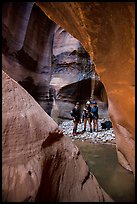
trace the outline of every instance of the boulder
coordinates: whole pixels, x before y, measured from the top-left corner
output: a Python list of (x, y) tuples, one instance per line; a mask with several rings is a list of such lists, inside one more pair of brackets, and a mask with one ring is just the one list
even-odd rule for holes
[(53, 120), (41, 107), (26, 90), (19, 85), (16, 81), (12, 79), (3, 71), (2, 74), (2, 198), (3, 202), (29, 202), (40, 201), (61, 202), (65, 201), (72, 202), (82, 201), (93, 202), (102, 202), (113, 201), (104, 191), (98, 183), (96, 179), (89, 169), (78, 149), (72, 142), (70, 139), (63, 135), (58, 126)]

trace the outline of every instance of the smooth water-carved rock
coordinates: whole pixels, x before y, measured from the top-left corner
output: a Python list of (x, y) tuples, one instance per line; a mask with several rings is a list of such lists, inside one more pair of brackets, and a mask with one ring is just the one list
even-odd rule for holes
[(65, 201), (91, 201), (102, 202), (113, 201), (103, 190), (99, 185), (95, 178), (89, 170), (78, 149), (71, 141), (71, 140), (64, 136), (57, 125), (50, 116), (49, 117), (36, 101), (18, 83), (9, 77), (6, 73), (2, 72), (2, 140), (2, 200), (5, 202), (15, 202), (52, 201), (56, 201), (60, 202)]
[[(57, 91), (57, 86), (59, 89), (63, 86), (80, 80), (87, 77), (87, 71), (89, 72), (90, 68), (89, 55), (84, 50), (81, 46), (78, 40), (74, 38), (68, 33), (58, 26), (46, 16), (42, 10), (35, 4), (27, 3), (16, 4), (16, 7), (14, 2), (9, 3), (4, 3), (3, 10), (2, 21), (3, 53), (2, 57), (3, 63), (3, 68), (8, 74), (22, 85), (35, 99), (50, 116), (53, 104), (54, 94), (50, 93)], [(32, 78), (33, 83), (29, 83), (29, 88), (28, 85), (28, 78)], [(15, 25), (13, 30), (12, 24), (14, 20), (16, 25)], [(14, 8), (19, 11), (14, 15), (15, 11)], [(23, 20), (21, 15), (23, 12)], [(12, 14), (12, 18), (10, 17)]]
[[(22, 4), (13, 2), (5, 2), (7, 3), (3, 3), (2, 14), (3, 23), (2, 28), (2, 35), (5, 40), (6, 41), (8, 50), (5, 51), (7, 52), (12, 53), (17, 51), (21, 49), (23, 45), (25, 39), (27, 27), (28, 25), (31, 12), (34, 2), (23, 2)], [(20, 18), (17, 18), (17, 16), (20, 16)]]
[(80, 42), (67, 32), (58, 26), (54, 33), (53, 52), (53, 63), (52, 61), (53, 70), (51, 83), (52, 83), (56, 80), (53, 78), (59, 77), (61, 82), (63, 83), (59, 84), (58, 81), (56, 86), (56, 89), (57, 89), (69, 84), (74, 83), (81, 80), (89, 78), (92, 76), (91, 73), (92, 70), (91, 65), (91, 60), (89, 55), (83, 48), (80, 43)]
[[(134, 30), (135, 32), (134, 4), (133, 2), (119, 3), (105, 3), (89, 2), (85, 3), (75, 2), (58, 4), (60, 3), (37, 3), (46, 14), (44, 15), (38, 7), (34, 4), (32, 9), (33, 4), (29, 3), (28, 6), (20, 3), (13, 7), (13, 2), (8, 2), (3, 8), (3, 54), (3, 69), (17, 81), (21, 81), (30, 75), (34, 80), (35, 86), (42, 87), (39, 92), (40, 97), (39, 97), (38, 101), (45, 110), (51, 112), (51, 108), (53, 101), (49, 102), (48, 96), (50, 95), (49, 85), (51, 78), (51, 49), (48, 49), (49, 44), (53, 41), (53, 32), (57, 30), (57, 26), (47, 18), (47, 15), (55, 22), (62, 27), (60, 29), (61, 33), (63, 28), (78, 39), (94, 61), (96, 65), (96, 69), (105, 88), (108, 96), (108, 108), (116, 135), (117, 149), (123, 156), (118, 156), (120, 161), (125, 157), (125, 161), (121, 162), (123, 165), (128, 163), (134, 173), (135, 165), (134, 149), (135, 126), (135, 84), (134, 80), (135, 62), (135, 50), (134, 45), (135, 39)], [(22, 57), (33, 64), (35, 67), (24, 67), (24, 64), (19, 62), (22, 58)], [(17, 10), (20, 12), (15, 12), (14, 8), (20, 8), (21, 4), (23, 6), (22, 10)], [(59, 49), (55, 46), (55, 55), (60, 54)], [(41, 36), (37, 35), (37, 33), (41, 24)], [(43, 29), (43, 25), (47, 25), (49, 33)], [(43, 42), (43, 31), (46, 37), (51, 36)], [(24, 7), (27, 13), (26, 22), (24, 17)], [(37, 65), (38, 69), (36, 74), (35, 65), (36, 60), (38, 60)], [(70, 55), (76, 55), (75, 49)], [(64, 79), (59, 78), (61, 81), (59, 85), (64, 82)], [(13, 22), (19, 24), (13, 27)], [(30, 32), (33, 30), (33, 26), (35, 26), (35, 32)], [(9, 58), (6, 53), (11, 53)], [(39, 39), (38, 44), (34, 43)], [(13, 43), (13, 42), (17, 41), (17, 45)], [(24, 36), (25, 30), (27, 34)], [(20, 39), (22, 43), (18, 43)], [(17, 20), (17, 15), (20, 18)], [(58, 80), (57, 76), (55, 81)], [(45, 53), (47, 52), (47, 58)], [(64, 49), (66, 50), (66, 45)], [(56, 55), (54, 59), (56, 60)]]
[[(5, 3), (3, 9), (3, 16), (2, 20), (3, 28), (3, 53), (2, 57), (3, 61), (3, 68), (7, 73), (24, 87), (34, 98), (49, 115), (55, 116), (53, 102), (54, 101), (59, 110), (58, 118), (66, 117), (70, 117), (63, 107), (69, 104), (66, 109), (69, 113), (77, 100), (82, 101), (82, 103), (89, 99), (92, 91), (94, 92), (93, 82), (88, 83), (88, 87), (85, 88), (87, 80), (95, 81), (91, 79), (94, 73), (91, 63), (92, 61), (88, 53), (84, 49), (78, 40), (48, 18), (40, 8), (35, 4), (27, 4), (25, 3), (17, 4), (15, 8), (19, 10), (16, 16), (14, 14), (14, 3)], [(74, 95), (71, 89), (68, 95), (72, 98), (71, 101), (65, 93), (68, 89), (69, 84), (76, 94)], [(58, 96), (63, 89), (64, 91), (65, 102), (60, 98)], [(15, 30), (14, 34), (11, 24), (14, 20), (16, 23)], [(24, 17), (22, 21), (24, 26), (24, 28), (20, 21), (22, 12), (24, 12)], [(20, 46), (16, 46), (10, 43), (16, 41), (17, 44), (21, 44)], [(31, 84), (29, 79), (34, 80)], [(97, 79), (95, 89), (99, 80)], [(25, 11), (26, 13), (26, 22), (25, 19)], [(11, 19), (9, 14), (13, 17)], [(13, 35), (10, 35), (11, 31)], [(101, 93), (97, 92), (95, 93), (99, 94)], [(100, 101), (100, 95), (98, 97)], [(19, 36), (17, 36), (17, 32)]]
[(106, 3), (96, 2), (65, 2), (61, 4), (57, 2), (41, 3), (37, 3), (47, 16), (79, 40), (96, 64), (96, 70), (100, 77), (105, 87), (108, 96), (109, 112), (116, 135), (116, 141), (118, 150), (122, 153), (133, 171), (135, 174), (135, 150), (134, 146), (135, 130), (135, 55), (135, 7), (134, 2), (118, 3), (114, 3), (110, 2)]
[(3, 177), (2, 181), (3, 199), (5, 201), (24, 201), (29, 195), (33, 201), (35, 197), (40, 183), (42, 171), (42, 164), (44, 158), (42, 154), (41, 146), (44, 141), (48, 136), (50, 132), (54, 132), (57, 127), (57, 125), (44, 111), (37, 103), (28, 93), (6, 74), (3, 72), (3, 83), (2, 88), (3, 88), (2, 111), (2, 122), (3, 120), (2, 127), (3, 132), (2, 147), (2, 173)]
[[(14, 2), (9, 3), (4, 3), (2, 20), (3, 30), (2, 28), (3, 44), (3, 56), (2, 54), (3, 62), (3, 69), (13, 78), (17, 81), (22, 82), (26, 88), (25, 81), (26, 83), (26, 78), (31, 77), (34, 81), (32, 87), (30, 84), (29, 91), (26, 89), (31, 94), (35, 85), (35, 97), (33, 93), (32, 95), (43, 108), (50, 115), (52, 107), (53, 99), (51, 99), (50, 89), (51, 87), (49, 84), (51, 80), (52, 69), (51, 64), (52, 66), (52, 49), (54, 30), (56, 28), (56, 24), (49, 19), (41, 10), (40, 8), (33, 3), (24, 3), (16, 4), (16, 7)], [(20, 11), (16, 13), (15, 8)], [(14, 20), (14, 30), (12, 25)], [(23, 13), (24, 17), (22, 20), (22, 14)]]

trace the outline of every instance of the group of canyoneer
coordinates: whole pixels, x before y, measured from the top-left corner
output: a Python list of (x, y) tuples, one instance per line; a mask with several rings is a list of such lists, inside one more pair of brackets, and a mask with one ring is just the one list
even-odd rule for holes
[[(85, 106), (82, 112), (82, 113), (81, 115), (80, 108), (80, 103), (78, 102), (77, 101), (75, 106), (70, 113), (73, 118), (73, 135), (77, 135), (77, 130), (78, 124), (81, 124), (79, 123), (84, 122), (84, 128), (82, 132), (84, 133), (86, 130), (87, 121), (88, 121), (90, 129), (91, 134), (94, 131), (98, 131), (98, 119), (99, 117), (98, 112), (98, 108), (97, 103), (96, 101), (92, 99), (92, 96), (89, 101), (87, 101)], [(93, 129), (92, 126), (93, 125)], [(93, 121), (93, 124), (92, 123)]]

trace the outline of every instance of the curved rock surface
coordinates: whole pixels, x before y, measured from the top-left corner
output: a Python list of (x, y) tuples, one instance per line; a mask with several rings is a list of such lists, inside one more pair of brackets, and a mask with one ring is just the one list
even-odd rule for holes
[[(55, 88), (56, 92), (52, 110), (51, 115), (54, 120), (58, 121), (58, 118), (71, 118), (70, 113), (76, 101), (79, 101), (82, 106), (86, 105), (85, 104), (86, 100), (89, 100), (92, 90), (94, 93), (94, 97), (100, 99), (99, 108), (100, 110), (102, 105), (103, 112), (105, 110), (105, 106), (103, 107), (105, 101), (107, 104), (107, 96), (103, 85), (100, 81), (98, 76), (94, 76), (95, 73), (91, 65), (92, 61), (88, 53), (84, 50), (79, 41), (63, 29), (57, 25), (57, 28), (55, 29), (53, 45), (53, 64), (52, 62), (53, 71), (51, 80), (50, 84)], [(95, 77), (95, 88), (93, 85), (93, 81), (94, 81), (93, 77)]]
[(2, 128), (2, 200), (5, 202), (15, 202), (52, 201), (56, 201), (60, 202), (65, 201), (74, 202), (78, 201), (97, 202), (111, 202), (112, 200), (103, 190), (99, 185), (95, 177), (90, 172), (77, 147), (66, 137), (63, 134), (59, 129), (57, 125), (45, 112), (40, 106), (17, 82), (12, 79), (3, 71), (2, 74), (2, 121), (3, 119)]
[(118, 156), (120, 163), (126, 168), (128, 168), (129, 164), (134, 174), (135, 172), (135, 147), (134, 143), (135, 137), (135, 65), (135, 6), (134, 2), (104, 2), (106, 3), (98, 2), (62, 2), (61, 4), (57, 2), (50, 2), (46, 3), (40, 2), (35, 3), (44, 11), (47, 16), (79, 40), (85, 49), (90, 55), (95, 62), (97, 71), (105, 87), (108, 96), (109, 112), (113, 125), (115, 131), (117, 148)]
[[(2, 57), (3, 63), (3, 69), (7, 73), (14, 79), (18, 82), (25, 84), (27, 77), (32, 78), (34, 84), (30, 84), (28, 89), (26, 84), (25, 88), (37, 101), (49, 115), (51, 111), (52, 107), (53, 99), (51, 91), (52, 87), (50, 84), (52, 72), (52, 45), (54, 33), (54, 29), (56, 28), (56, 24), (49, 19), (41, 10), (36, 4), (23, 2), (22, 3), (6, 2), (3, 7), (2, 18), (2, 26), (3, 48), (3, 53)], [(32, 94), (33, 88), (35, 88), (35, 94)], [(15, 9), (20, 12), (16, 13)], [(13, 26), (13, 21), (14, 23), (14, 29)]]
[(53, 50), (53, 60), (52, 65), (53, 69), (52, 78), (50, 84), (54, 83), (55, 88), (57, 91), (64, 86), (70, 84), (89, 78), (91, 78), (91, 60), (89, 54), (84, 50), (79, 41), (63, 29), (60, 27), (58, 25), (54, 33)]
[[(62, 107), (68, 107), (68, 111), (70, 112), (72, 107), (77, 100), (81, 101), (89, 99), (90, 95), (91, 95), (92, 83), (89, 83), (90, 88), (85, 88), (87, 84), (87, 80), (92, 81), (91, 78), (94, 72), (91, 66), (91, 61), (89, 54), (84, 49), (78, 40), (48, 18), (40, 8), (35, 4), (22, 2), (24, 3), (16, 4), (13, 2), (9, 3), (4, 3), (2, 17), (2, 21), (3, 53), (2, 57), (3, 63), (3, 68), (6, 72), (26, 89), (42, 107), (45, 111), (55, 119), (54, 115), (56, 115), (55, 106), (53, 100), (58, 108), (58, 117), (70, 117)], [(56, 97), (60, 91), (64, 91), (65, 101), (62, 101), (62, 97)], [(65, 95), (65, 91), (69, 91), (69, 97)], [(15, 16), (15, 9), (19, 11)], [(76, 94), (74, 95), (72, 91), (72, 87)], [(14, 29), (12, 25), (15, 20)], [(82, 83), (83, 88), (80, 89)], [(78, 94), (80, 90), (81, 94)]]
[[(9, 2), (7, 3), (3, 3), (2, 14), (2, 18), (4, 23), (2, 26), (2, 35), (6, 42), (8, 50), (6, 50), (10, 53), (12, 53), (21, 49), (23, 45), (25, 38), (28, 24), (34, 2), (28, 2), (30, 3), (25, 2), (22, 4), (13, 2)], [(17, 18), (17, 16), (20, 16), (20, 18)]]

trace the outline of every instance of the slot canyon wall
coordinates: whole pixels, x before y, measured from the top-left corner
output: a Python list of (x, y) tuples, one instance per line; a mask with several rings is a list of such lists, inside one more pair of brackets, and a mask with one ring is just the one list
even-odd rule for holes
[(47, 16), (79, 40), (85, 49), (90, 55), (95, 62), (97, 71), (105, 87), (108, 96), (109, 112), (116, 135), (116, 141), (118, 158), (121, 164), (126, 168), (133, 171), (135, 175), (135, 171), (135, 121), (135, 6), (134, 2), (109, 2), (105, 3), (101, 2), (66, 2), (61, 4), (57, 2), (43, 3), (38, 2), (37, 5), (45, 12)]
[[(81, 105), (81, 110), (85, 103), (90, 98), (92, 89), (94, 89), (94, 97), (98, 99), (100, 103), (99, 106), (100, 114), (101, 116), (101, 110), (107, 109), (107, 95), (105, 89), (103, 85), (100, 81), (99, 78), (93, 69), (91, 65), (92, 61), (88, 53), (84, 50), (79, 41), (68, 33), (63, 29), (58, 26), (54, 34), (53, 49), (53, 57), (52, 70), (53, 68), (52, 76), (50, 84), (55, 88), (55, 104), (54, 102), (51, 115), (53, 119), (60, 118), (72, 118), (70, 112), (74, 106), (75, 102), (79, 101)], [(95, 87), (93, 87), (92, 82), (95, 74)], [(100, 92), (98, 91), (100, 88)]]
[[(106, 202), (112, 200), (99, 185), (95, 178), (89, 170), (87, 166), (75, 145), (60, 132), (57, 125), (44, 111), (45, 110), (49, 115), (52, 108), (53, 99), (57, 91), (57, 100), (62, 100), (75, 87), (75, 92), (85, 85), (90, 87), (91, 81), (89, 71), (90, 69), (89, 56), (81, 46), (79, 42), (49, 19), (41, 10), (40, 8), (33, 3), (19, 3), (10, 2), (3, 3), (2, 18), (2, 35), (3, 39), (2, 60), (2, 68), (6, 73), (3, 72), (2, 85), (2, 170), (2, 200), (5, 202), (19, 201), (20, 202), (45, 201), (89, 201)], [(69, 71), (68, 67), (74, 72), (70, 79), (66, 77), (66, 84), (55, 83), (59, 71), (63, 71), (61, 81), (66, 73), (67, 77)], [(65, 34), (61, 39), (66, 45), (60, 53), (57, 52), (61, 49), (61, 44), (57, 48), (56, 39), (56, 34), (59, 41), (59, 32)], [(82, 68), (86, 62), (88, 66), (83, 71)], [(80, 96), (74, 96), (72, 104)], [(66, 58), (69, 58), (65, 66), (65, 71), (64, 64)], [(78, 170), (79, 168), (82, 169), (79, 175)], [(74, 175), (70, 177), (72, 170)], [(20, 86), (21, 84), (27, 91)], [(66, 44), (71, 41), (73, 43)]]
[[(91, 66), (91, 60), (89, 54), (84, 50), (79, 41), (59, 26), (49, 19), (37, 5), (33, 3), (22, 3), (20, 4), (12, 2), (8, 3), (4, 3), (2, 11), (2, 27), (3, 47), (2, 60), (3, 70), (24, 87), (42, 107), (44, 110), (56, 120), (56, 118), (70, 118), (70, 110), (74, 107), (74, 103), (78, 100), (83, 106), (85, 102), (90, 97), (92, 85), (91, 80), (94, 72)], [(99, 99), (100, 105), (99, 111), (103, 113), (106, 108), (107, 110), (107, 99), (105, 90), (98, 77), (96, 77), (95, 90), (94, 95)], [(99, 85), (103, 95), (97, 91)], [(18, 10), (15, 16), (15, 9)], [(14, 29), (12, 24), (14, 21)]]
[[(22, 85), (49, 114), (52, 106), (54, 92), (53, 88), (49, 84), (51, 80), (51, 68), (52, 48), (53, 36), (54, 30), (56, 26), (53, 22), (46, 17), (39, 7), (34, 4), (34, 2), (26, 3), (28, 2), (21, 3), (17, 3), (11, 2), (9, 3), (4, 3), (2, 11), (2, 25), (3, 47), (3, 54), (2, 58), (3, 70), (7, 73), (14, 79)], [(15, 9), (18, 11), (15, 16)], [(14, 27), (12, 26), (14, 21)]]
[[(91, 201), (106, 201), (111, 200), (99, 186), (96, 180), (88, 171), (87, 167), (79, 154), (77, 149), (58, 130), (57, 124), (46, 114), (27, 92), (18, 85), (15, 81), (19, 82), (34, 98), (48, 114), (54, 115), (54, 105), (60, 110), (69, 105), (65, 118), (68, 117), (69, 111), (74, 104), (75, 100), (81, 99), (80, 92), (82, 87), (90, 87), (84, 97), (85, 100), (89, 97), (91, 80), (92, 76), (88, 52), (96, 64), (96, 70), (104, 85), (98, 80), (95, 92), (99, 100), (109, 104), (109, 112), (116, 135), (117, 151), (119, 160), (122, 165), (135, 173), (134, 140), (135, 123), (134, 88), (134, 71), (135, 67), (134, 62), (134, 3), (102, 3), (92, 2), (82, 3), (78, 2), (68, 3), (37, 3), (31, 2), (17, 3), (9, 2), (3, 3), (2, 18), (2, 35), (3, 39), (2, 62), (2, 68), (10, 77), (4, 74), (3, 79), (3, 137), (2, 141), (3, 155), (3, 200), (14, 201), (34, 201), (37, 196), (37, 200), (58, 201)], [(81, 174), (71, 180), (69, 184), (74, 185), (74, 189), (67, 188), (66, 193), (62, 186), (66, 186), (67, 178), (69, 177), (72, 166), (77, 172), (79, 168), (84, 169)], [(11, 129), (15, 138), (12, 142), (10, 138)], [(62, 182), (59, 188), (57, 186), (60, 177)], [(48, 191), (46, 185), (50, 181), (50, 188)], [(59, 171), (55, 172), (52, 169), (59, 167)], [(59, 116), (63, 116), (65, 112), (59, 112)], [(41, 190), (43, 186), (46, 190), (46, 194)], [(53, 158), (57, 159), (52, 167)], [(67, 77), (67, 73), (71, 71), (71, 76)], [(58, 158), (62, 159), (62, 163), (58, 163)], [(82, 186), (82, 191), (75, 186)], [(61, 49), (62, 40), (65, 46)], [(47, 179), (43, 176), (47, 171)], [(24, 108), (24, 102), (29, 105)], [(41, 184), (41, 178), (46, 182)], [(21, 154), (22, 162), (18, 159)], [(47, 146), (44, 146), (44, 141), (46, 141)], [(108, 100), (106, 96), (105, 90), (106, 88)], [(32, 111), (31, 105), (36, 112)], [(14, 99), (16, 103), (11, 104)], [(57, 103), (54, 104), (54, 97)], [(86, 62), (87, 67), (83, 67)], [(68, 169), (64, 174), (64, 169)], [(78, 199), (77, 195), (82, 195)], [(69, 198), (65, 197), (68, 193)], [(21, 183), (17, 182), (19, 178)], [(74, 155), (70, 155), (73, 151)], [(83, 181), (86, 185), (82, 185)], [(69, 47), (68, 42), (71, 42)], [(85, 181), (85, 178), (90, 178)], [(26, 189), (26, 182), (28, 185)], [(60, 78), (58, 78), (60, 72)]]
[(87, 165), (83, 159), (77, 147), (72, 143), (70, 138), (64, 136), (62, 132), (60, 131), (58, 126), (54, 121), (41, 107), (27, 91), (14, 80), (12, 79), (3, 71), (2, 76), (2, 121), (3, 138), (2, 139), (2, 198), (3, 202), (31, 202), (38, 201), (61, 202), (65, 201), (72, 202), (91, 202), (112, 202), (112, 200), (99, 185), (96, 179), (89, 170)]

